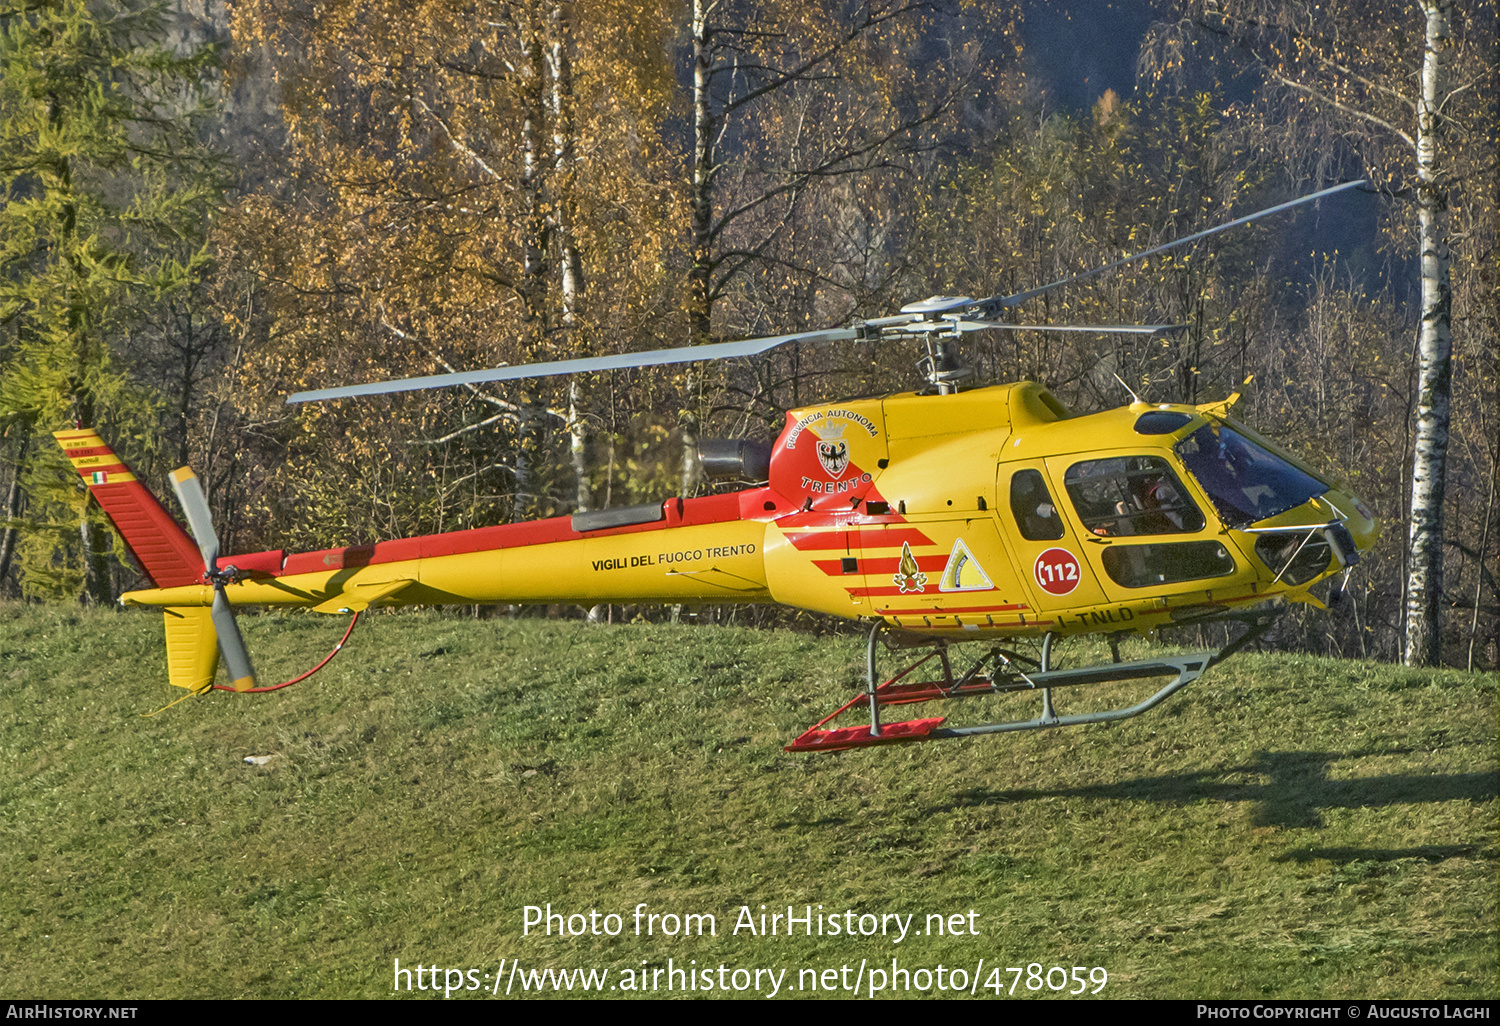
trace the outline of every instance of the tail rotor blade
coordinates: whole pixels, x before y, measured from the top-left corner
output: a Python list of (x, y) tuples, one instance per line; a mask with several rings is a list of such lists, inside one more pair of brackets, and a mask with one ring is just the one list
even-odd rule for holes
[(214, 587), (211, 617), (217, 636), (218, 644), (235, 691), (243, 692), (254, 688), (256, 683), (252, 664), (217, 567), (220, 544), (213, 526), (212, 516), (199, 480), (190, 468), (184, 467), (171, 472), (171, 482), (203, 557), (206, 571)]
[(256, 684), (253, 668), (248, 652), (238, 628), (234, 613), (222, 585), (216, 585), (212, 608), (212, 619), (218, 638), (218, 643), (235, 690), (242, 692), (254, 688)]
[(211, 574), (217, 570), (216, 562), (219, 551), (219, 541), (213, 527), (212, 517), (199, 480), (190, 468), (184, 467), (173, 471), (170, 476), (173, 488), (188, 520), (191, 530), (203, 556), (206, 568)]

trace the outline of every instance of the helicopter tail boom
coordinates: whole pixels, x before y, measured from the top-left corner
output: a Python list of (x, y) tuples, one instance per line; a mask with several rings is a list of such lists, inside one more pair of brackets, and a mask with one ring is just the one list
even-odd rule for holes
[(627, 508), (306, 552), (273, 551), (217, 558), (223, 588), (200, 577), (189, 583), (125, 593), (121, 604), (179, 609), (210, 606), (220, 593), (230, 606), (304, 607), (325, 614), (357, 612), (373, 606), (504, 604), (579, 604), (655, 602), (769, 602), (762, 555), (766, 539), (766, 524), (745, 518), (742, 500), (751, 493), (736, 493)]

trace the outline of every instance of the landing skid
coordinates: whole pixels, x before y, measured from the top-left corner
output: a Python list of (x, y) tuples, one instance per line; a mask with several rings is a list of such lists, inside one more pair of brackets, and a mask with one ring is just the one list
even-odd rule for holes
[[(867, 644), (867, 688), (784, 747), (789, 752), (841, 751), (852, 748), (1068, 726), (1125, 719), (1154, 708), (1264, 632), (1274, 623), (1280, 611), (1232, 615), (1224, 618), (1244, 622), (1248, 629), (1240, 638), (1221, 649), (1073, 669), (1052, 669), (1053, 633), (1044, 636), (1039, 661), (995, 645), (962, 675), (955, 675), (950, 654), (954, 643), (891, 630), (883, 622), (872, 627)], [(946, 716), (882, 723), (880, 713), (884, 707), (1019, 692), (1039, 692), (1042, 712), (1034, 719), (945, 728)], [(1117, 709), (1059, 716), (1052, 695), (1057, 688), (1163, 677), (1172, 679), (1144, 701)], [(879, 685), (876, 659), (882, 644), (889, 651), (924, 647), (931, 650)], [(870, 724), (825, 729), (830, 722), (862, 703), (869, 708)], [(906, 678), (935, 661), (941, 668), (941, 679), (907, 683)]]

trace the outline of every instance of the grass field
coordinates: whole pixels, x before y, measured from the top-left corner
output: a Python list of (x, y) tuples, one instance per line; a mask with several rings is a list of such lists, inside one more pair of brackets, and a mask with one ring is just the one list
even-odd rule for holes
[[(659, 997), (705, 981), (765, 997), (781, 971), (779, 996), (869, 991), (882, 971), (887, 994), (953, 992), (995, 998), (1049, 997), (1047, 969), (1107, 970), (1102, 997), (1497, 997), (1497, 719), (1494, 677), (1280, 655), (1239, 655), (1159, 709), (1121, 724), (816, 756), (784, 754), (780, 746), (835, 706), (858, 682), (862, 640), (726, 628), (377, 615), (360, 625), (347, 651), (317, 678), (270, 696), (213, 695), (143, 718), (181, 693), (166, 687), (159, 616), (0, 605), (0, 974), (5, 997), (390, 997), (397, 968), (441, 967), (407, 977), (414, 998), (457, 981), (452, 997), (486, 998), (543, 970), (608, 969), (603, 988), (635, 986)], [(339, 621), (307, 615), (241, 619), (265, 680), (285, 679), (317, 661), (342, 631)], [(838, 936), (758, 935), (760, 905), (860, 924), (860, 916), (912, 915), (908, 935)], [(634, 911), (715, 916), (715, 936), (636, 935)], [(581, 936), (523, 932), (525, 908), (550, 904), (555, 913), (600, 914)], [(1105, 699), (1085, 692), (1059, 702), (1065, 713)], [(734, 929), (743, 905), (756, 917), (757, 934)], [(984, 714), (955, 702), (954, 721)]]

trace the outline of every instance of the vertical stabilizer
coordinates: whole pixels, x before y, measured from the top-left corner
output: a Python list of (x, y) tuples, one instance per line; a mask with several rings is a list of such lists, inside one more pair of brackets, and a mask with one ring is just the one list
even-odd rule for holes
[(170, 684), (196, 692), (206, 690), (214, 681), (219, 659), (219, 646), (210, 608), (205, 607), (167, 607), (164, 612), (167, 658)]
[(157, 587), (164, 588), (201, 583), (204, 575), (203, 559), (195, 543), (93, 430), (80, 429), (53, 433), (73, 466), (121, 535), (132, 554)]

